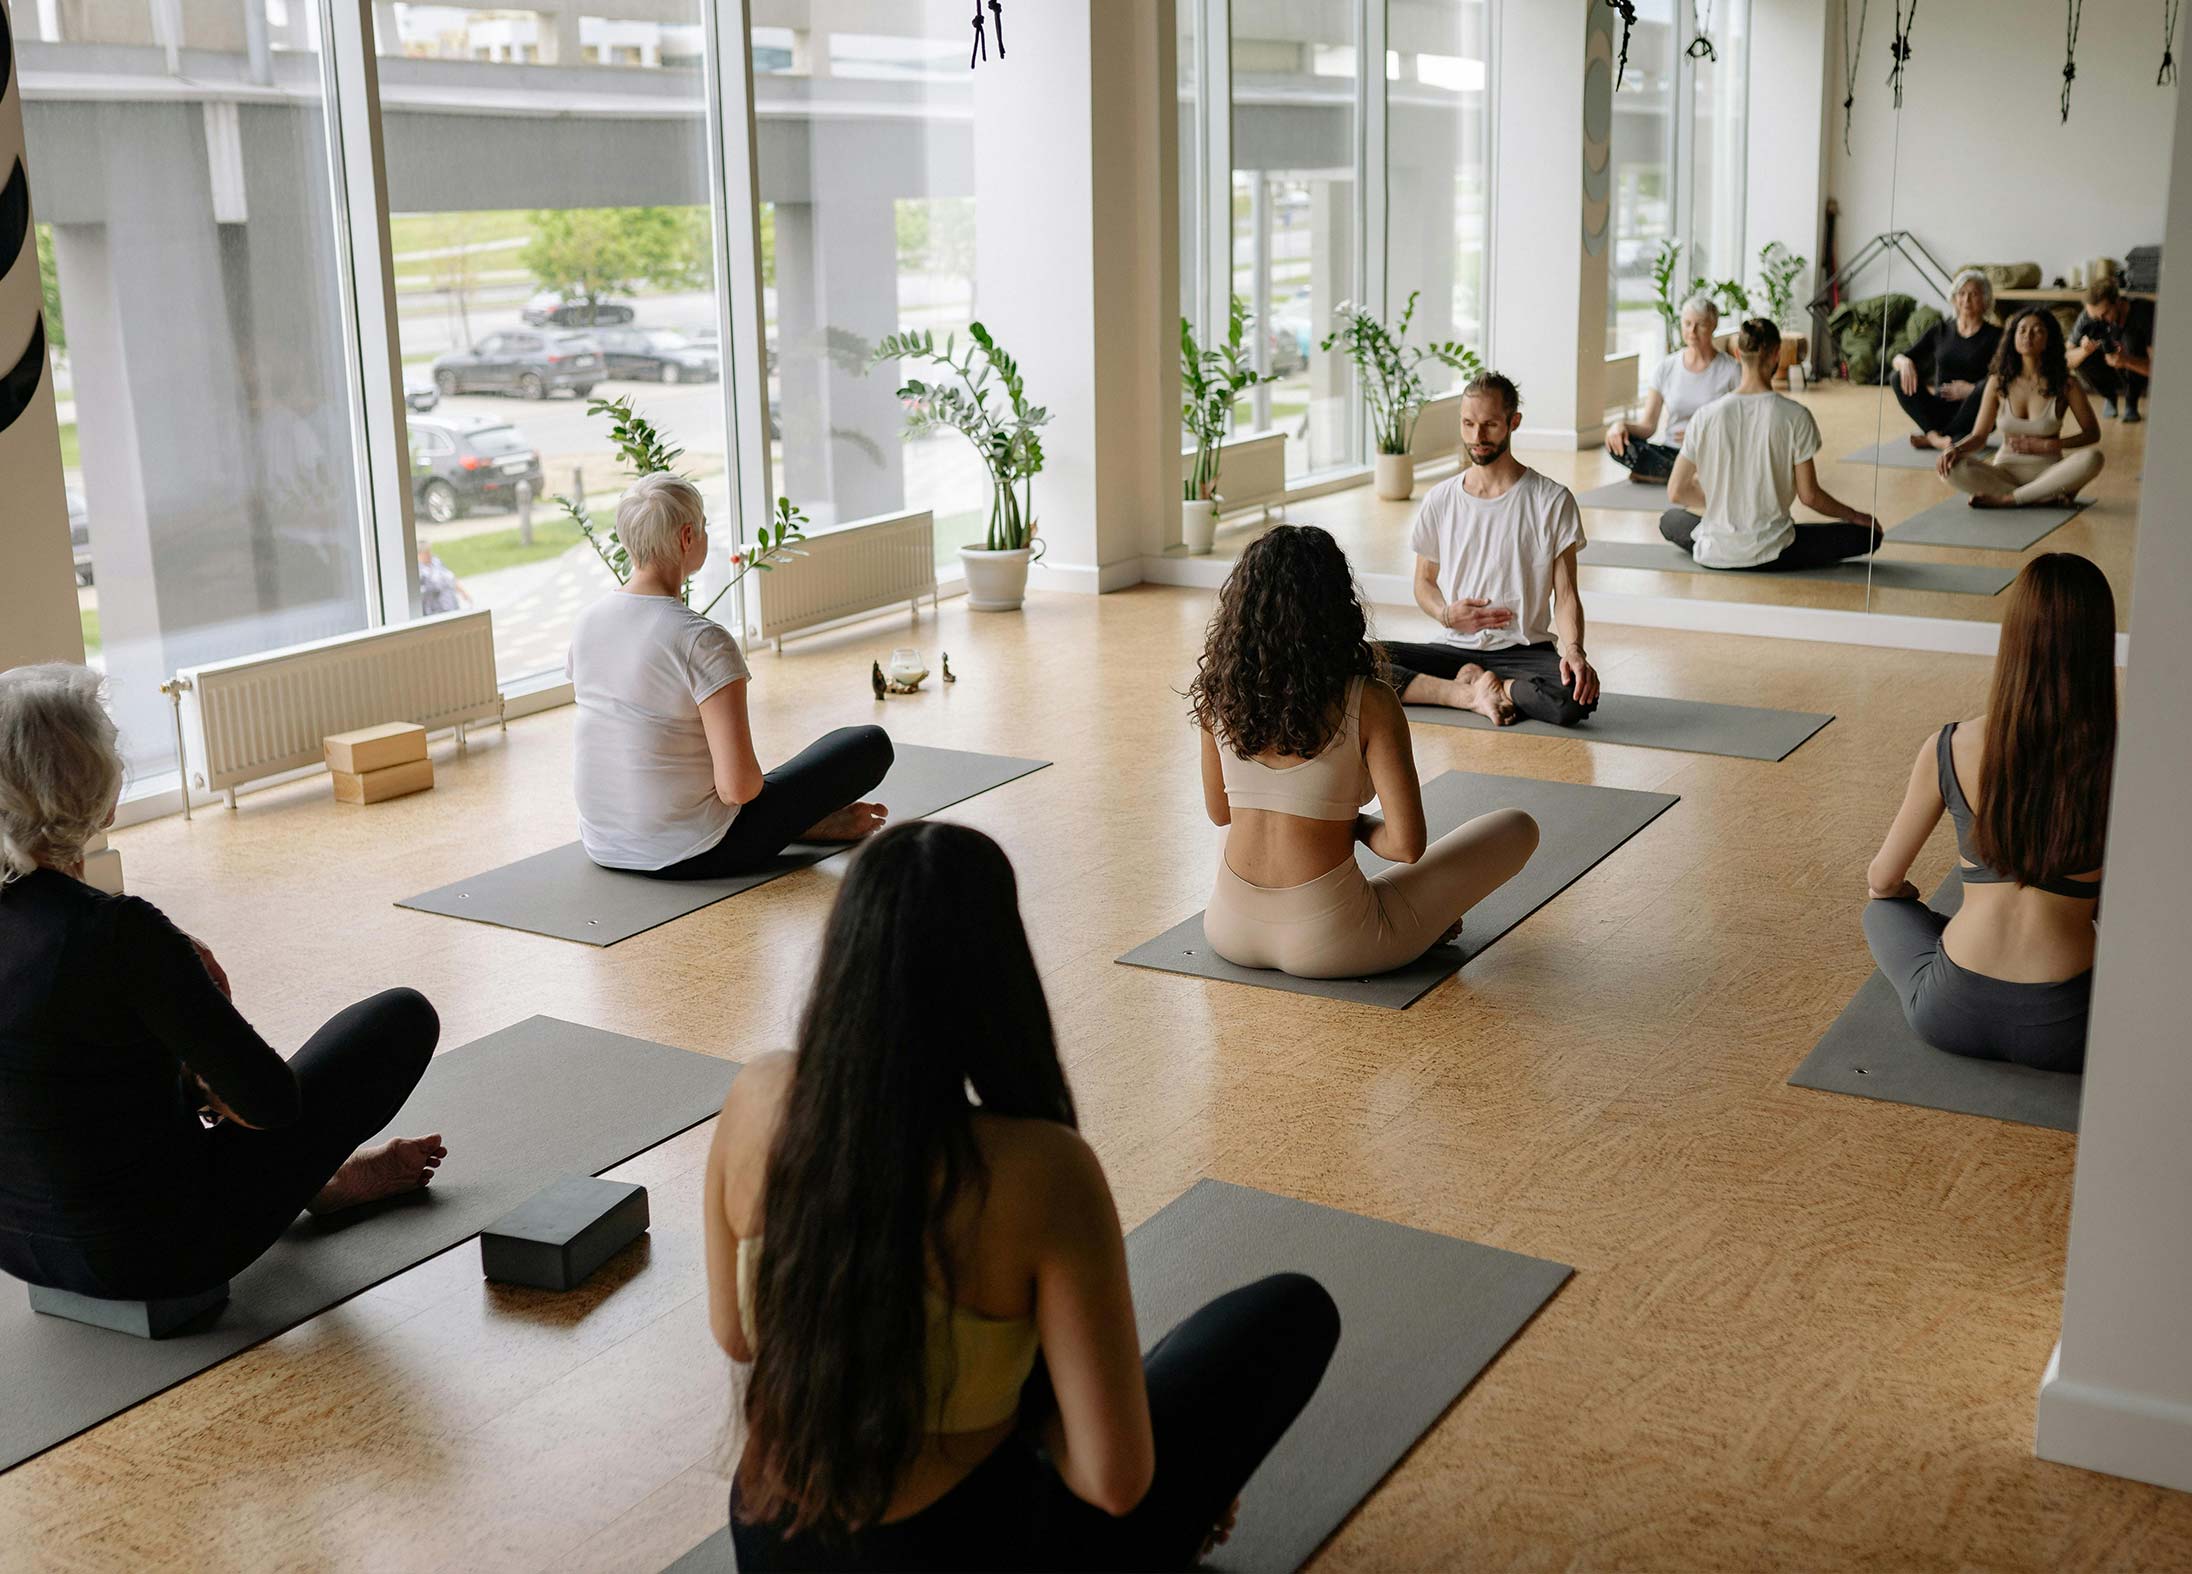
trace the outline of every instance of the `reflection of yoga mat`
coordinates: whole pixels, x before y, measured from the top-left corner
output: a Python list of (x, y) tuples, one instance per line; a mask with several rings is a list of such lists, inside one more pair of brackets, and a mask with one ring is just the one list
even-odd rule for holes
[[(1668, 794), (1448, 771), (1424, 784), (1422, 793), (1429, 836), (1435, 838), (1484, 813), (1508, 806), (1533, 814), (1541, 828), (1541, 844), (1520, 873), (1467, 913), (1463, 933), (1455, 944), (1434, 946), (1424, 956), (1398, 969), (1368, 978), (1304, 979), (1273, 970), (1239, 968), (1214, 954), (1204, 936), (1200, 912), (1116, 960), (1122, 964), (1403, 1010), (1560, 893), (1679, 800)], [(1391, 866), (1358, 844), (1356, 858), (1368, 874)]]
[[(1128, 1235), (1127, 1245), (1139, 1330), (1145, 1346), (1216, 1297), (1272, 1273), (1298, 1270), (1318, 1280), (1339, 1304), (1341, 1339), (1313, 1400), (1244, 1488), (1236, 1531), (1200, 1566), (1217, 1570), (1290, 1571), (1303, 1565), (1525, 1326), (1573, 1272), (1564, 1265), (1205, 1178)], [(727, 1532), (719, 1532), (670, 1567), (677, 1574), (713, 1574), (731, 1568)]]
[(1823, 567), (1797, 570), (1725, 570), (1699, 565), (1690, 554), (1669, 543), (1592, 540), (1581, 550), (1578, 561), (1584, 565), (1761, 579), (1814, 580), (1862, 585), (1868, 582), (1876, 588), (1955, 593), (1994, 596), (2013, 582), (2014, 574), (1994, 567), (1881, 559), (1853, 559)]
[[(1923, 1043), (1910, 1027), (1891, 983), (1876, 969), (1789, 1080), (1790, 1085), (1991, 1118), (2072, 1132), (2078, 1130), (2082, 1077), (1948, 1054)], [(1954, 915), (1963, 897), (1961, 877), (1952, 871), (1928, 903), (1941, 914)]]
[(1576, 726), (1564, 727), (1528, 719), (1500, 729), (1479, 713), (1441, 706), (1409, 705), (1404, 708), (1411, 722), (1658, 748), (1778, 762), (1834, 719), (1830, 714), (1791, 712), (1660, 697), (1601, 693), (1597, 711)]
[(1626, 480), (1600, 486), (1577, 494), (1578, 507), (1589, 509), (1638, 511), (1658, 515), (1669, 507), (1666, 480), (1645, 483)]
[[(399, 906), (600, 946), (613, 944), (847, 850), (845, 845), (794, 844), (759, 871), (720, 880), (670, 881), (596, 867), (575, 842), (398, 902)], [(892, 823), (922, 818), (1044, 767), (1049, 762), (913, 745), (898, 745), (892, 767), (874, 796), (889, 808)]]
[(302, 1218), (267, 1254), (232, 1281), (231, 1300), (197, 1331), (154, 1342), (33, 1313), (23, 1286), (0, 1276), (0, 1470), (17, 1464), (466, 1240), (548, 1184), (565, 1176), (600, 1173), (717, 1113), (739, 1068), (735, 1063), (537, 1015), (437, 1058), (389, 1131), (409, 1135), (442, 1132), (450, 1153), (432, 1185), (420, 1194), (320, 1221)]
[(2047, 505), (1994, 509), (1973, 508), (1961, 494), (1937, 503), (1890, 529), (1889, 544), (1917, 544), (2013, 551), (2025, 550), (2075, 517), (2085, 505), (2070, 507)]
[[(1929, 448), (1921, 449), (1913, 447), (1906, 437), (1897, 437), (1843, 456), (1843, 463), (1917, 470), (1934, 470), (1938, 465), (1940, 450)], [(1982, 451), (1991, 455), (1999, 451), (1998, 441), (1993, 441)]]

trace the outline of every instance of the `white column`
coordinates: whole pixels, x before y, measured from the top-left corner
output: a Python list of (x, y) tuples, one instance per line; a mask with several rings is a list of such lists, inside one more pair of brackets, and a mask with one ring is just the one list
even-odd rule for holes
[(977, 295), (981, 319), (1021, 365), (1031, 398), (1052, 412), (1043, 434), (1047, 468), (1034, 482), (1035, 514), (1049, 549), (1034, 584), (1094, 592), (1137, 583), (1140, 558), (1177, 539), (1179, 526), (1177, 81), (1174, 0), (1048, 0), (1008, 8), (1007, 55), (976, 70)]
[[(2192, 624), (2181, 613), (2192, 579), (2192, 541), (2176, 505), (2192, 485), (2192, 426), (2192, 364), (2166, 346), (2192, 346), (2192, 307), (2184, 277), (2161, 298), (2157, 362), (2135, 562), (2131, 629), (2108, 837), (2110, 857), (2096, 968), (2071, 1217), (2061, 1339), (2039, 1392), (2035, 1448), (2040, 1458), (2192, 1491), (2192, 1141), (2192, 1052), (2187, 1052), (2183, 902), (2192, 885), (2192, 842), (2182, 815), (2185, 782), (2192, 777)], [(2192, 94), (2177, 95), (2165, 256), (2192, 259)]]
[[(1752, 0), (1749, 67), (1750, 107), (1744, 121), (1748, 142), (1741, 276), (1748, 282), (1757, 280), (1759, 251), (1776, 240), (1808, 261), (1793, 283), (1794, 308), (1799, 312), (1817, 286), (1829, 147), (1838, 147), (1842, 134), (1841, 93), (1828, 91), (1830, 64), (1828, 9), (1816, 0)], [(1832, 47), (1841, 47), (1838, 30)]]
[(1501, 371), (1515, 379), (1523, 393), (1522, 446), (1586, 448), (1601, 441), (1609, 252), (1613, 12), (1598, 0), (1500, 0), (1495, 187), (1499, 212), (1491, 246), (1494, 351)]

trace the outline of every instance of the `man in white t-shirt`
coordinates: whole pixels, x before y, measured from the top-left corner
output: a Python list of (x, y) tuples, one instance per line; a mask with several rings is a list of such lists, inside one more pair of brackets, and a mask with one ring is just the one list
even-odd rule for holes
[(1428, 492), (1412, 529), (1415, 600), (1446, 632), (1435, 642), (1387, 642), (1393, 685), (1404, 702), (1474, 709), (1503, 726), (1523, 717), (1571, 727), (1593, 712), (1599, 682), (1583, 650), (1584, 617), (1576, 582), (1576, 556), (1585, 539), (1575, 498), (1568, 488), (1516, 460), (1511, 451), (1512, 434), (1520, 422), (1519, 393), (1511, 380), (1495, 372), (1479, 375), (1464, 390), (1461, 408), (1462, 439), (1473, 465)]

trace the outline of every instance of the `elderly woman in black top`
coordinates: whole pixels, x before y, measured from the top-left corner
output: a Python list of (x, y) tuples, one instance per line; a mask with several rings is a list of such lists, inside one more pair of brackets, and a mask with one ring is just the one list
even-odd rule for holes
[(97, 673), (58, 663), (0, 672), (0, 1270), (35, 1284), (111, 1300), (186, 1297), (215, 1288), (263, 1254), (304, 1209), (330, 1212), (426, 1185), (446, 1152), (438, 1134), (357, 1147), (392, 1120), (428, 1065), (439, 1031), (433, 1008), (416, 991), (392, 989), (338, 1013), (286, 1063), (234, 1008), (225, 975), (209, 951), (143, 900), (104, 894), (81, 881), (85, 849), (111, 819), (123, 774), (114, 729), (99, 701)]
[(1909, 436), (1913, 448), (1945, 450), (1972, 430), (2003, 329), (1986, 318), (1993, 305), (1993, 286), (1984, 273), (1969, 268), (1956, 277), (1951, 292), (1952, 316), (1941, 320), (1892, 363), (1891, 380), (1899, 403), (1918, 429)]

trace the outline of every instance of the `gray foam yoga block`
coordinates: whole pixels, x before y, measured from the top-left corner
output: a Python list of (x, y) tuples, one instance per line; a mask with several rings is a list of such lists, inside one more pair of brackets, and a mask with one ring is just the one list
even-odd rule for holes
[(585, 1281), (613, 1255), (646, 1232), (650, 1223), (646, 1190), (639, 1185), (572, 1176), (553, 1183), (492, 1224), (480, 1236), (484, 1275), (491, 1280), (556, 1291), (571, 1290)]
[(162, 1340), (229, 1299), (229, 1283), (194, 1296), (148, 1300), (108, 1300), (40, 1286), (29, 1286), (29, 1303), (35, 1312), (146, 1339)]

